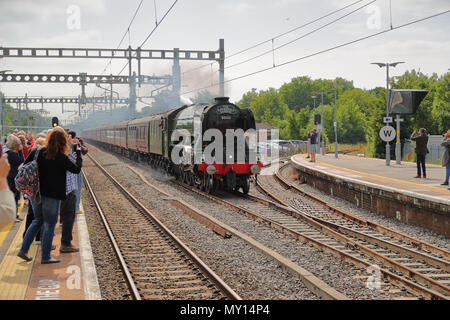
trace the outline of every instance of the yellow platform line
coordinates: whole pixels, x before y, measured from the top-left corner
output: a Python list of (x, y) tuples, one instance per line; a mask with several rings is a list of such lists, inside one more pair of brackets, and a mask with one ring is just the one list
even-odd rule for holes
[(407, 181), (388, 177), (368, 173), (354, 170), (337, 166), (324, 162), (320, 162), (316, 160), (316, 164), (318, 164), (326, 166), (344, 171), (346, 171), (350, 173), (355, 173), (364, 176), (374, 177), (374, 178), (382, 180), (388, 180), (400, 183), (403, 183), (421, 187), (426, 188), (433, 190), (437, 190), (441, 192), (446, 190), (445, 189), (426, 185)]
[[(11, 222), (11, 223), (7, 225), (0, 229), (0, 245), (1, 247), (3, 243), (7, 236), (9, 232), (12, 228), (14, 226), (14, 222)], [(18, 214), (20, 215), (22, 210), (23, 210), (24, 205), (24, 201), (22, 197), (18, 209)]]
[(17, 256), (22, 243), (22, 237), (25, 227), (25, 221), (23, 221), (20, 226), (3, 260), (0, 264), (0, 300), (24, 300), (35, 259), (38, 247), (35, 243), (32, 244), (29, 251), (29, 255), (33, 257), (33, 262), (26, 262), (18, 257)]
[(14, 222), (11, 222), (11, 223), (5, 226), (1, 229), (0, 230), (0, 245), (1, 247), (3, 243), (10, 231), (14, 224)]

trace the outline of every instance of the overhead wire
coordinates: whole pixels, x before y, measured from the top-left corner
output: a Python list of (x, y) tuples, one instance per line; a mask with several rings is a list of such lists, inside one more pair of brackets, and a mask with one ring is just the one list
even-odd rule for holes
[[(294, 28), (275, 36), (251, 46), (247, 48), (234, 53), (226, 57), (225, 56), (225, 60), (229, 59), (240, 54), (258, 47), (264, 44), (279, 38), (293, 32), (312, 24), (316, 22), (326, 18), (332, 15), (348, 8), (354, 5), (363, 1), (365, 0), (358, 0), (343, 7), (339, 9), (333, 11), (310, 21), (304, 24)], [(194, 71), (205, 67), (209, 65), (210, 64), (206, 64), (201, 66), (190, 69), (184, 72), (182, 74)]]
[(343, 19), (364, 8), (368, 6), (377, 1), (378, 0), (373, 0), (364, 5), (360, 7), (359, 7), (352, 11), (327, 23), (303, 35), (285, 43), (277, 47), (271, 49), (253, 57), (234, 64), (227, 67), (224, 68), (227, 69), (249, 62), (266, 55), (272, 53), (295, 42), (308, 36), (321, 30), (326, 27), (331, 25)]
[[(125, 31), (125, 32), (120, 41), (116, 49), (119, 49), (126, 36), (126, 35), (130, 33), (130, 28), (134, 21), (142, 5), (144, 0), (141, 0), (138, 6), (135, 11), (133, 16), (128, 26)], [(112, 57), (107, 64), (105, 68), (102, 73), (103, 74), (106, 70), (107, 66), (111, 64), (112, 60)], [(129, 43), (130, 41), (130, 35), (129, 37)]]
[[(175, 0), (170, 7), (163, 16), (160, 20), (152, 30), (141, 44), (139, 47), (141, 47), (145, 44), (155, 31), (158, 27), (164, 20), (166, 17), (170, 12), (178, 1), (179, 0)], [(119, 73), (119, 75), (121, 74), (128, 65), (129, 63), (129, 61), (127, 61), (127, 62), (123, 67)]]
[[(446, 10), (423, 18), (414, 20), (412, 21), (395, 27), (391, 26), (389, 28), (379, 32), (366, 36), (335, 46), (326, 49), (304, 56), (273, 66), (262, 69), (230, 79), (224, 81), (223, 83), (228, 83), (234, 81), (277, 68), (312, 57), (317, 55), (335, 50), (358, 42), (390, 32), (408, 26), (427, 20), (446, 14), (450, 12), (450, 10)], [(201, 88), (185, 92), (182, 94), (186, 94), (206, 89), (215, 86), (219, 85), (221, 83), (215, 83), (215, 84)]]
[[(127, 35), (128, 33), (129, 37), (129, 42), (131, 41), (130, 36), (130, 28), (134, 21), (142, 5), (144, 0), (141, 0), (138, 5), (128, 26), (125, 31), (118, 45), (117, 46), (116, 50), (119, 49)], [(109, 65), (111, 70), (112, 66), (112, 59), (114, 58), (110, 58), (101, 74), (102, 75), (105, 73), (108, 67)], [(95, 87), (94, 90), (93, 97), (95, 97), (95, 95), (97, 87)]]

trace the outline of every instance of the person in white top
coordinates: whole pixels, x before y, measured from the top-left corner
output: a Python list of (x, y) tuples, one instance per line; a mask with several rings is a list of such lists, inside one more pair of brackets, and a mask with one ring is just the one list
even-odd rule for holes
[(14, 195), (9, 189), (7, 181), (7, 177), (10, 170), (10, 166), (7, 158), (7, 154), (3, 154), (0, 160), (0, 230), (15, 220), (16, 212)]

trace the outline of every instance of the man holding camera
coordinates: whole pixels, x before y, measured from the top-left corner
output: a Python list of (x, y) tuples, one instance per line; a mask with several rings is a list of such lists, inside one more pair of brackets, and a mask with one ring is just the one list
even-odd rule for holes
[[(71, 245), (73, 227), (75, 220), (75, 212), (78, 188), (78, 175), (67, 171), (66, 176), (66, 200), (61, 201), (60, 214), (60, 220), (62, 224), (62, 231), (60, 252), (65, 253), (78, 252), (79, 249)], [(77, 158), (77, 154), (76, 151), (81, 151), (81, 147), (74, 131), (69, 130), (67, 136), (69, 142), (70, 148), (68, 156), (71, 161), (75, 162)]]
[(416, 141), (416, 148), (415, 148), (417, 167), (417, 176), (414, 178), (421, 178), (421, 169), (422, 167), (423, 178), (426, 178), (426, 174), (425, 159), (426, 155), (429, 153), (428, 150), (427, 146), (428, 142), (428, 136), (426, 130), (427, 129), (421, 128), (418, 132), (414, 131), (411, 137), (411, 141)]

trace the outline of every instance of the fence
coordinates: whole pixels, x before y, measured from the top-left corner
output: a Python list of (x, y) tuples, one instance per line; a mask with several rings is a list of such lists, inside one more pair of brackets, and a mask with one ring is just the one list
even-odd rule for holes
[[(433, 163), (440, 163), (442, 160), (443, 153), (444, 151), (443, 147), (441, 147), (440, 143), (435, 143), (435, 140), (433, 144), (429, 142), (427, 147), (428, 147), (429, 152), (426, 156), (426, 162)], [(402, 153), (402, 159), (407, 160), (414, 160), (415, 158), (415, 146), (413, 146), (410, 140), (408, 140), (404, 143)]]

